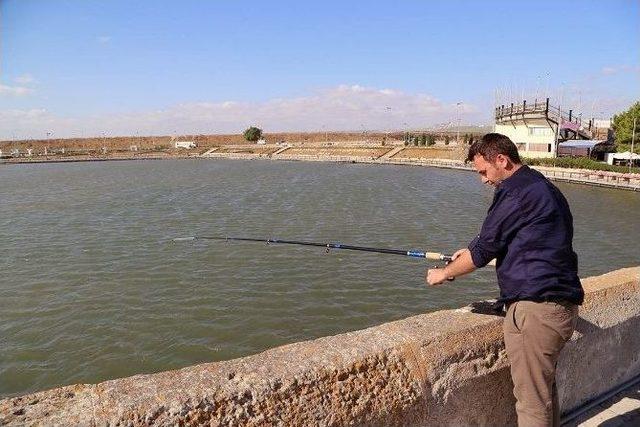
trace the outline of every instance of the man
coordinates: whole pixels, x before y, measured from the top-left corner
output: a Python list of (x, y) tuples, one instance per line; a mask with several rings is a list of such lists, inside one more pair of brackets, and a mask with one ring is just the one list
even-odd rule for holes
[(521, 163), (516, 146), (507, 136), (490, 132), (470, 147), (467, 160), (472, 161), (483, 182), (496, 187), (493, 200), (479, 234), (467, 247), (456, 252), (447, 267), (428, 270), (426, 280), (429, 285), (438, 285), (449, 279), (466, 274), (486, 265), (495, 257), (500, 296), (499, 301), (506, 305), (507, 310), (503, 327), (506, 350), (510, 361), (519, 426), (558, 426), (560, 413), (555, 382), (555, 369), (560, 352), (573, 333), (577, 319), (578, 307), (585, 297), (577, 273), (577, 257), (572, 247), (573, 229), (572, 216), (567, 202), (561, 192), (540, 173)]

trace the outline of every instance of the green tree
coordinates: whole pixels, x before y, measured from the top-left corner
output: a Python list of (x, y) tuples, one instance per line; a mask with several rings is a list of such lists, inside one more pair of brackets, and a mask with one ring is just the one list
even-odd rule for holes
[(435, 145), (435, 136), (433, 134), (429, 134), (427, 138), (427, 146), (431, 146)]
[(445, 135), (444, 139), (444, 143), (445, 145), (449, 145), (450, 141), (450, 139), (451, 139), (449, 135)]
[(420, 136), (416, 135), (411, 138), (413, 138), (413, 142), (414, 146), (418, 146), (419, 144), (419, 137)]
[[(615, 140), (616, 144), (630, 144), (632, 139), (633, 123), (635, 117), (636, 119), (636, 133), (638, 133), (638, 128), (640, 128), (640, 102), (636, 102), (628, 110), (613, 116), (613, 123), (612, 127), (615, 132)], [(636, 143), (638, 142), (638, 138), (636, 136)]]
[(244, 137), (247, 141), (254, 142), (258, 141), (262, 136), (262, 130), (256, 127), (252, 126), (245, 130), (243, 134)]
[(420, 145), (422, 146), (426, 145), (427, 139), (427, 137), (425, 133), (422, 133), (420, 136)]

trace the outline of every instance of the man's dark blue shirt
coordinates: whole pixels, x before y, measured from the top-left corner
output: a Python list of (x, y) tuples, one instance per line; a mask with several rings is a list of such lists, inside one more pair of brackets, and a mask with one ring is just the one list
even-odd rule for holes
[(583, 302), (584, 294), (577, 272), (577, 256), (572, 247), (573, 231), (573, 220), (568, 203), (560, 191), (540, 173), (526, 166), (521, 166), (516, 172), (499, 184), (480, 233), (470, 244), (469, 248), (474, 265), (479, 269), (496, 257), (497, 261), (496, 269), (500, 291), (500, 301), (507, 303), (519, 300), (533, 300), (537, 301), (563, 299), (579, 304)]

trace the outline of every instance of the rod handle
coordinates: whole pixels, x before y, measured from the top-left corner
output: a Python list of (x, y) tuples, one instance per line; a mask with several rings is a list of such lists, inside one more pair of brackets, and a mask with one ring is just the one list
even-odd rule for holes
[(425, 259), (432, 260), (439, 260), (437, 261), (443, 260), (444, 255), (440, 253), (436, 252), (425, 252)]

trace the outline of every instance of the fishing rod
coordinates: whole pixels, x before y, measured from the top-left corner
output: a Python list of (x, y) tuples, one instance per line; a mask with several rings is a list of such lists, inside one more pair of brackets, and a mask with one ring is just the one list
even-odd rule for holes
[[(416, 250), (392, 249), (349, 245), (340, 243), (329, 243), (289, 240), (248, 238), (240, 237), (204, 236), (191, 236), (187, 237), (174, 238), (173, 242), (201, 240), (234, 241), (260, 242), (270, 244), (283, 244), (307, 246), (321, 247), (325, 248), (327, 253), (331, 249), (349, 250), (390, 254), (441, 261), (448, 263), (452, 261), (452, 255), (448, 255), (437, 252), (431, 252)], [(495, 265), (495, 260), (489, 264)]]

